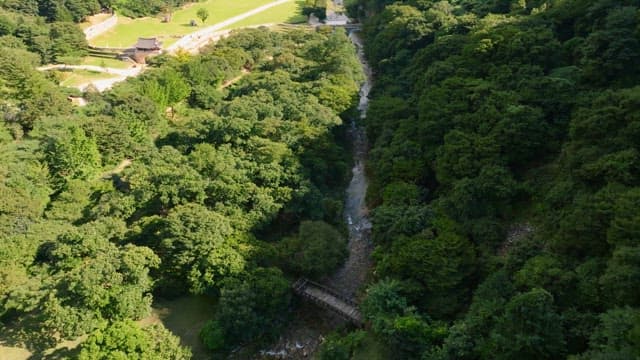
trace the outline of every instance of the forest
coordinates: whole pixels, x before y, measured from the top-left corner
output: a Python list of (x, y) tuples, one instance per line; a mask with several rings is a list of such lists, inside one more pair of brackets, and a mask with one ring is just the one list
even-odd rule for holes
[(104, 11), (117, 11), (123, 15), (133, 17), (151, 16), (159, 13), (162, 11), (168, 11), (188, 3), (198, 2), (203, 0), (190, 1), (188, 0), (147, 0), (143, 1), (133, 0), (4, 0), (0, 3), (0, 7), (4, 9), (17, 12), (25, 15), (40, 16), (51, 22), (79, 22), (83, 20), (88, 16)]
[[(354, 47), (343, 30), (330, 27), (239, 31), (196, 54), (161, 55), (149, 60), (149, 70), (103, 93), (86, 90), (87, 107), (75, 107), (66, 97), (80, 93), (57, 86), (55, 76), (35, 70), (41, 64), (71, 62), (85, 55), (87, 44), (77, 22), (106, 8), (134, 17), (160, 13), (183, 2), (111, 0), (0, 0), (0, 266), (0, 346), (25, 347), (37, 357), (62, 341), (79, 341), (77, 348), (55, 351), (58, 358), (101, 359), (189, 359), (192, 351), (162, 325), (142, 326), (156, 299), (199, 295), (215, 299), (209, 320), (198, 337), (217, 358), (248, 344), (269, 344), (284, 331), (295, 307), (290, 285), (300, 276), (318, 280), (338, 269), (347, 256), (347, 234), (343, 218), (344, 192), (353, 165), (345, 123), (357, 117), (358, 90), (364, 78)], [(396, 359), (445, 360), (516, 359), (623, 360), (640, 358), (640, 68), (640, 0), (355, 0), (345, 2), (353, 18), (361, 19), (365, 54), (376, 78), (364, 124), (370, 145), (367, 165), (374, 266), (359, 299), (365, 329), (341, 328), (328, 336), (316, 355), (320, 359)], [(306, 1), (307, 12), (324, 2)]]
[[(417, 359), (636, 359), (640, 357), (640, 146), (638, 142), (640, 125), (640, 0), (502, 0), (396, 1), (362, 0), (350, 9), (366, 17), (364, 29), (367, 56), (376, 76), (366, 126), (371, 146), (368, 167), (372, 180), (367, 198), (372, 210), (375, 268), (361, 308), (379, 342), (391, 351), (380, 358)], [(363, 345), (358, 331), (327, 346), (323, 359), (349, 359)]]
[[(270, 341), (290, 317), (291, 281), (302, 275), (315, 279), (334, 270), (346, 256), (345, 228), (342, 219), (343, 193), (351, 168), (343, 120), (351, 116), (363, 76), (354, 48), (343, 29), (243, 30), (202, 50), (199, 55), (158, 56), (149, 60), (149, 68), (143, 75), (120, 84), (102, 94), (89, 90), (84, 95), (89, 105), (75, 108), (66, 98), (70, 91), (56, 86), (54, 79), (34, 67), (58, 56), (57, 28), (69, 24), (75, 31), (60, 31), (61, 38), (81, 33), (73, 23), (46, 18), (45, 14), (21, 7), (25, 2), (2, 2), (4, 17), (7, 30), (0, 40), (0, 76), (3, 116), (0, 134), (0, 331), (3, 345), (25, 347), (38, 357), (60, 341), (82, 339), (78, 348), (57, 351), (56, 358), (104, 359), (188, 359), (191, 353), (176, 336), (160, 325), (142, 326), (139, 320), (149, 315), (153, 299), (202, 294), (214, 299), (213, 318), (200, 333), (203, 344), (217, 355), (242, 345)], [(54, 2), (70, 9), (75, 2)], [(38, 47), (40, 37), (49, 46)]]

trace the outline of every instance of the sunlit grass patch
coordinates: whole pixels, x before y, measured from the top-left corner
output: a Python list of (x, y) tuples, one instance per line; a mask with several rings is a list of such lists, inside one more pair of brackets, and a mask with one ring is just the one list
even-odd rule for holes
[(293, 24), (304, 23), (308, 20), (302, 13), (302, 9), (304, 5), (304, 0), (297, 0), (276, 6), (238, 22), (226, 28), (227, 29), (232, 29), (255, 25), (268, 24), (279, 24), (284, 23)]
[(109, 59), (111, 58), (96, 57), (92, 56), (88, 56), (83, 59), (81, 65), (88, 65), (106, 67), (112, 68), (125, 69), (130, 68), (133, 64), (130, 62), (119, 60), (115, 58)]
[[(162, 23), (162, 16), (133, 19), (120, 16), (118, 25), (101, 35), (90, 41), (92, 45), (104, 47), (129, 47), (135, 44), (139, 37), (158, 37), (162, 40), (169, 39), (173, 36), (185, 35), (206, 26), (212, 25), (269, 3), (275, 0), (209, 0), (205, 2), (191, 4), (173, 12), (171, 21), (167, 23)], [(199, 8), (206, 8), (209, 12), (209, 17), (203, 26), (196, 14)], [(190, 26), (190, 20), (195, 20), (199, 26), (195, 27)]]
[(72, 71), (58, 71), (58, 77), (61, 79), (60, 84), (61, 86), (70, 87), (76, 87), (98, 80), (108, 79), (118, 77), (111, 74), (104, 73), (85, 70), (76, 70)]

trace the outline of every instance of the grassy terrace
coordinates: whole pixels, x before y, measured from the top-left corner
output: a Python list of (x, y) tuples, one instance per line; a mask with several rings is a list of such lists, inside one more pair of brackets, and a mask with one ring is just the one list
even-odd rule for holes
[(60, 86), (71, 87), (76, 87), (91, 82), (98, 80), (107, 79), (117, 77), (110, 74), (84, 70), (76, 70), (72, 71), (59, 71), (61, 78)]
[[(138, 37), (160, 37), (165, 47), (172, 44), (180, 37), (203, 28), (203, 24), (197, 27), (189, 26), (189, 22), (193, 19), (200, 23), (196, 15), (197, 10), (202, 7), (209, 10), (210, 15), (204, 26), (210, 26), (274, 1), (276, 0), (244, 0), (240, 1), (226, 0), (208, 0), (204, 2), (191, 4), (181, 9), (175, 10), (170, 23), (161, 23), (161, 16), (133, 19), (120, 16), (118, 25), (104, 34), (90, 41), (91, 46), (127, 47), (135, 43)], [(271, 8), (229, 26), (224, 29), (231, 29), (263, 24), (296, 23), (302, 23), (306, 21), (306, 17), (302, 15), (303, 0), (293, 0)], [(89, 82), (114, 77), (108, 74), (85, 71), (74, 71), (65, 73), (61, 85), (74, 87)], [(115, 68), (129, 68), (131, 64), (120, 60), (88, 56), (83, 59), (82, 64)], [(101, 14), (92, 18), (90, 22), (81, 25), (88, 26), (106, 19), (109, 15)]]
[(81, 65), (89, 65), (105, 67), (120, 69), (126, 69), (131, 67), (132, 63), (125, 61), (120, 60), (113, 58), (112, 59), (108, 58), (97, 57), (91, 56), (87, 56), (82, 61)]
[(254, 25), (286, 23), (292, 24), (303, 23), (307, 20), (306, 16), (302, 15), (302, 9), (304, 5), (304, 0), (296, 0), (279, 5), (240, 21), (226, 28), (227, 29), (231, 29)]
[[(174, 11), (170, 23), (161, 23), (161, 17), (133, 19), (120, 16), (118, 25), (109, 31), (90, 41), (90, 45), (108, 47), (127, 47), (133, 45), (139, 37), (158, 37), (167, 44), (175, 42), (176, 38), (202, 28), (202, 24), (196, 15), (199, 8), (206, 8), (210, 15), (204, 26), (212, 25), (269, 3), (274, 0), (209, 0), (204, 2), (191, 4), (181, 9)], [(274, 17), (280, 18), (287, 17), (283, 8), (280, 12), (276, 11)], [(189, 24), (191, 20), (196, 20), (200, 26), (194, 28)], [(286, 9), (298, 11), (294, 3), (294, 6)], [(295, 12), (287, 16), (294, 17)]]

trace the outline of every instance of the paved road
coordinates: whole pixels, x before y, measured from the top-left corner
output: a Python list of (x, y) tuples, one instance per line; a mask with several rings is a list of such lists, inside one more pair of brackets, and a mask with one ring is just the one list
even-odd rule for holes
[(145, 67), (143, 65), (139, 65), (126, 69), (121, 69), (89, 65), (77, 65), (55, 64), (36, 68), (41, 71), (60, 70), (84, 70), (104, 73), (109, 74), (113, 74), (114, 78), (96, 80), (77, 86), (78, 89), (83, 90), (88, 86), (92, 84), (97, 90), (101, 92), (111, 88), (115, 84), (125, 80), (128, 78), (137, 76), (143, 72)]
[[(219, 40), (229, 34), (231, 30), (221, 30), (221, 29), (276, 6), (289, 2), (294, 0), (277, 0), (226, 20), (184, 36), (174, 44), (164, 49), (164, 52), (172, 54), (181, 49), (193, 53), (210, 42)], [(126, 69), (120, 69), (88, 65), (73, 65), (58, 64), (39, 67), (38, 70), (42, 71), (57, 70), (85, 70), (111, 74), (115, 77), (108, 79), (96, 80), (77, 86), (81, 91), (92, 84), (101, 92), (111, 88), (115, 84), (125, 80), (129, 77), (139, 76), (143, 71), (145, 66), (139, 66)], [(267, 26), (272, 24), (265, 24), (259, 26)]]
[(137, 76), (141, 71), (142, 73), (143, 66), (138, 66), (125, 69), (114, 68), (104, 67), (92, 65), (76, 65), (57, 64), (53, 64), (36, 68), (40, 71), (59, 70), (85, 70), (89, 71), (105, 73), (110, 74), (127, 77), (132, 76)]
[(190, 52), (207, 44), (209, 41), (217, 36), (218, 38), (222, 35), (219, 34), (220, 30), (226, 27), (276, 6), (289, 2), (294, 0), (278, 0), (259, 7), (216, 24), (190, 34), (183, 37), (175, 43), (165, 49), (165, 52), (172, 53), (180, 49)]

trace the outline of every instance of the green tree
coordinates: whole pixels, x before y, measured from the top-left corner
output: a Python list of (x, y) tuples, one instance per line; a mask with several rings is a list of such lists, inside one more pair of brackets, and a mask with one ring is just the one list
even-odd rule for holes
[(435, 317), (442, 317), (455, 313), (463, 303), (468, 294), (464, 284), (468, 283), (475, 265), (475, 255), (473, 247), (466, 238), (458, 234), (453, 223), (447, 220), (440, 220), (438, 226), (410, 238), (400, 238), (395, 241), (388, 252), (376, 252), (379, 257), (378, 272), (382, 275), (400, 276), (405, 279), (412, 279), (421, 287), (424, 295), (421, 301), (430, 314)]
[(87, 49), (88, 45), (84, 33), (80, 30), (76, 24), (70, 23), (63, 23), (57, 22), (51, 25), (50, 35), (52, 42), (52, 55), (55, 62), (60, 63), (75, 63), (81, 58), (87, 55)]
[(170, 209), (178, 205), (190, 203), (203, 203), (207, 197), (206, 192), (208, 182), (196, 171), (186, 163), (186, 158), (175, 149), (169, 146), (164, 146), (158, 150), (154, 150), (144, 154), (138, 161), (138, 166), (130, 167), (124, 171), (133, 196), (137, 203), (137, 210), (149, 214), (165, 213)]
[(149, 313), (151, 302), (151, 290), (153, 282), (149, 275), (150, 269), (159, 266), (159, 260), (150, 249), (131, 245), (119, 246), (108, 240), (122, 237), (125, 231), (124, 223), (116, 221), (104, 221), (85, 224), (80, 228), (68, 230), (58, 237), (56, 241), (42, 244), (38, 250), (37, 260), (31, 269), (44, 275), (41, 282), (26, 291), (12, 293), (11, 302), (29, 304), (23, 311), (26, 315), (39, 319), (41, 326), (50, 337), (59, 336), (66, 339), (75, 338), (95, 329), (106, 320), (139, 319)]
[(561, 359), (566, 351), (561, 318), (557, 313), (554, 308), (552, 295), (539, 287), (528, 292), (514, 296), (506, 305), (505, 312), (500, 318), (491, 335), (493, 346), (493, 355), (498, 359)]
[(613, 308), (600, 315), (599, 320), (599, 325), (591, 335), (589, 343), (589, 350), (575, 359), (585, 359), (602, 360), (608, 359), (613, 360), (632, 359), (640, 356), (640, 312), (636, 309), (627, 307), (623, 308)]
[(371, 321), (372, 329), (388, 344), (396, 351), (398, 358), (417, 359), (425, 351), (442, 341), (446, 333), (446, 328), (439, 323), (431, 323), (416, 313), (414, 308), (408, 306), (407, 301), (401, 294), (401, 283), (395, 280), (386, 279), (378, 282), (367, 289), (367, 295), (361, 306), (363, 314), (367, 320)]
[(5, 120), (19, 123), (25, 131), (30, 131), (41, 117), (46, 116), (65, 115), (71, 113), (71, 106), (64, 93), (41, 72), (34, 69), (38, 62), (33, 54), (21, 49), (14, 49), (4, 48), (0, 55), (0, 83), (4, 84), (0, 92), (3, 97), (3, 102), (6, 111)]
[(142, 232), (139, 242), (150, 247), (161, 257), (162, 263), (160, 270), (161, 277), (158, 285), (166, 291), (179, 292), (187, 290), (194, 294), (201, 294), (220, 286), (224, 279), (233, 276), (238, 275), (244, 271), (245, 260), (235, 232), (227, 218), (200, 205), (194, 204), (185, 204), (172, 209), (166, 217), (161, 219), (151, 218), (145, 219), (146, 225)]
[(603, 291), (603, 294), (608, 303), (614, 306), (638, 306), (640, 303), (640, 295), (638, 287), (634, 285), (640, 280), (640, 246), (630, 247), (622, 246), (615, 249), (611, 257), (608, 262), (606, 270), (599, 281)]
[(318, 356), (320, 360), (349, 360), (353, 357), (355, 350), (361, 346), (366, 334), (366, 332), (362, 330), (358, 330), (345, 335), (337, 333), (330, 334), (321, 345)]
[(493, 356), (490, 335), (504, 311), (506, 305), (515, 293), (515, 288), (506, 271), (502, 270), (492, 273), (476, 289), (469, 309), (464, 318), (455, 322), (449, 329), (448, 335), (445, 339), (442, 346), (433, 352), (434, 359), (459, 359), (463, 360), (478, 359)]
[(339, 266), (347, 256), (346, 241), (343, 235), (330, 225), (321, 221), (303, 221), (300, 225), (297, 235), (283, 239), (281, 243), (283, 259), (294, 271), (304, 275), (316, 278), (328, 274)]
[(71, 126), (67, 132), (63, 132), (46, 138), (43, 145), (43, 150), (53, 181), (57, 187), (63, 186), (66, 181), (72, 179), (78, 179), (87, 180), (97, 175), (100, 168), (101, 162), (100, 154), (94, 139), (87, 137), (84, 131), (80, 128), (76, 126)]
[(401, 282), (391, 279), (385, 279), (376, 283), (368, 288), (366, 297), (361, 306), (364, 316), (371, 321), (375, 329), (376, 323), (375, 318), (378, 316), (394, 316), (401, 315), (409, 311), (409, 306), (406, 299), (401, 294)]
[(142, 92), (153, 100), (159, 106), (163, 109), (169, 105), (172, 117), (174, 116), (174, 105), (187, 98), (191, 91), (189, 84), (185, 81), (180, 73), (171, 68), (166, 68), (154, 77), (142, 80)]
[(179, 338), (160, 325), (154, 325), (146, 327), (141, 327), (129, 319), (107, 324), (92, 332), (87, 339), (80, 346), (80, 353), (78, 359), (83, 360), (123, 360), (127, 359), (144, 360), (162, 360), (166, 359), (177, 360), (186, 360), (191, 358), (191, 352), (188, 348), (181, 346)]
[(290, 284), (282, 275), (281, 271), (276, 268), (257, 268), (247, 273), (240, 279), (232, 278), (225, 282), (222, 288), (219, 302), (217, 307), (215, 320), (207, 323), (201, 333), (204, 343), (212, 350), (228, 349), (233, 346), (251, 341), (261, 336), (273, 337), (283, 323), (290, 300)]
[(203, 25), (205, 23), (209, 16), (209, 11), (205, 8), (199, 8), (197, 12), (197, 13), (198, 18), (202, 21)]

